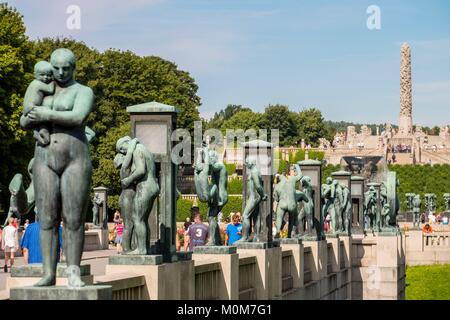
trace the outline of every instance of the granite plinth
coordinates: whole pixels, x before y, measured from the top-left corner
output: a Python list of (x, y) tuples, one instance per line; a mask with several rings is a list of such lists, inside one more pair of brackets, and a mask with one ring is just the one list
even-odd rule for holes
[(283, 239), (279, 239), (279, 243), (282, 244), (300, 244), (302, 243), (302, 239), (300, 238), (281, 238)]
[(234, 246), (196, 246), (198, 247), (194, 247), (194, 253), (197, 254), (234, 254), (237, 252), (237, 248)]
[(319, 238), (315, 235), (302, 235), (304, 236), (299, 236), (299, 240), (302, 241), (319, 241), (322, 239), (317, 239)]
[[(18, 266), (14, 265), (11, 269), (11, 277), (35, 277), (39, 278), (43, 277), (43, 268), (42, 264), (29, 264), (27, 265), (22, 265)], [(56, 277), (63, 278), (67, 277), (66, 272), (67, 268), (67, 264), (63, 263), (57, 265)], [(90, 265), (80, 265), (80, 276), (86, 276), (90, 275)]]
[(377, 236), (396, 236), (401, 235), (401, 232), (398, 230), (383, 230), (381, 231), (376, 233)]
[(109, 257), (109, 259), (108, 263), (111, 265), (159, 265), (163, 263), (163, 256), (161, 255), (125, 255), (121, 254), (119, 255), (114, 255)]
[(12, 288), (10, 291), (10, 300), (112, 300), (112, 286), (106, 285), (94, 285), (73, 289), (62, 286), (40, 287), (32, 287), (32, 286)]
[(337, 233), (327, 233), (326, 236), (326, 238), (339, 238), (339, 235), (341, 234)]
[[(269, 246), (267, 242), (236, 242), (235, 244), (237, 248), (242, 249), (265, 249), (269, 248)], [(278, 243), (279, 245), (279, 240)]]
[(188, 251), (186, 252), (177, 252), (178, 261), (185, 261), (192, 260), (192, 252)]

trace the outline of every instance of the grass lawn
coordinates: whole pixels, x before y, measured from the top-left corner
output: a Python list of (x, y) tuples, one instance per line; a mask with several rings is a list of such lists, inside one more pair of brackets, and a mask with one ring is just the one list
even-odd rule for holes
[(437, 265), (417, 266), (407, 267), (406, 272), (406, 300), (450, 300), (450, 265)]

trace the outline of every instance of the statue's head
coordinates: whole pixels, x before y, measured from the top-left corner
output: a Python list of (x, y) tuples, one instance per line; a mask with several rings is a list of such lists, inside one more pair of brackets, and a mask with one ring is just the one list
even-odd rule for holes
[(297, 174), (294, 166), (290, 166), (289, 169), (289, 176), (295, 176)]
[(218, 161), (218, 156), (216, 151), (214, 150), (209, 150), (209, 154), (210, 162), (212, 165), (216, 164)]
[(245, 165), (250, 169), (254, 167), (255, 165), (256, 167), (256, 157), (254, 156), (248, 156), (246, 159)]
[(339, 184), (340, 183), (336, 180), (332, 180), (332, 184), (335, 186), (338, 186)]
[(76, 60), (75, 56), (71, 50), (64, 48), (59, 48), (52, 52), (50, 59), (50, 62), (53, 68), (53, 75), (55, 79), (58, 83), (64, 84), (72, 80), (76, 65)]
[(331, 177), (327, 177), (326, 182), (326, 184), (330, 185), (331, 183), (332, 185), (333, 179)]
[(126, 155), (130, 141), (131, 141), (131, 137), (127, 136), (126, 136), (119, 139), (116, 144), (116, 151), (119, 153)]
[(375, 187), (374, 186), (370, 186), (369, 189), (370, 192), (375, 192)]
[(303, 188), (307, 188), (307, 187), (311, 186), (311, 178), (308, 176), (304, 176), (301, 181), (302, 185)]
[(49, 62), (45, 61), (40, 61), (35, 64), (34, 69), (34, 75), (35, 79), (45, 83), (47, 84), (51, 82), (53, 78), (53, 68), (51, 64)]

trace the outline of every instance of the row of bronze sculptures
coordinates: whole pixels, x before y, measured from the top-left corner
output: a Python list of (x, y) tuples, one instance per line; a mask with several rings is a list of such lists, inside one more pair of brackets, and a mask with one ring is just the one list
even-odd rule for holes
[[(28, 87), (24, 101), (24, 110), (20, 122), (23, 129), (33, 130), (36, 141), (34, 158), (28, 167), (33, 182), (25, 192), (22, 176), (16, 176), (10, 185), (11, 195), (10, 214), (22, 215), (34, 206), (40, 221), (40, 238), (43, 261), (43, 277), (35, 286), (55, 286), (58, 249), (60, 220), (64, 221), (63, 242), (68, 271), (74, 270), (68, 280), (69, 287), (84, 287), (79, 270), (83, 247), (86, 215), (91, 187), (92, 167), (88, 143), (96, 134), (84, 125), (94, 106), (94, 95), (91, 89), (75, 81), (73, 76), (76, 66), (76, 58), (71, 50), (59, 48), (51, 54), (50, 62), (42, 61), (35, 65), (35, 79)], [(264, 183), (255, 157), (249, 156), (244, 160), (247, 171), (246, 195), (243, 219), (242, 242), (260, 242), (262, 219), (261, 204), (272, 195), (276, 203), (276, 227), (278, 237), (285, 224), (284, 216), (288, 215), (289, 227), (289, 237), (299, 237), (312, 236), (321, 239), (323, 231), (322, 220), (315, 215), (314, 193), (311, 177), (304, 176), (298, 164), (291, 166), (289, 177), (279, 176), (273, 195), (265, 193)], [(126, 136), (117, 140), (114, 164), (119, 169), (122, 189), (119, 201), (124, 221), (123, 252), (128, 255), (146, 255), (150, 253), (150, 230), (148, 219), (160, 191), (154, 156), (138, 139)], [(199, 200), (208, 204), (209, 240), (207, 245), (222, 245), (216, 218), (228, 201), (227, 185), (228, 179), (226, 167), (218, 158), (217, 152), (204, 145), (197, 154), (194, 180)], [(348, 187), (328, 178), (321, 191), (324, 203), (320, 216), (330, 215), (334, 232), (350, 234), (351, 224), (351, 197)], [(373, 189), (368, 189), (365, 210), (369, 216), (379, 216), (375, 207)], [(99, 225), (98, 211), (104, 204), (97, 196), (94, 200), (94, 224)], [(395, 224), (383, 214), (385, 225)], [(395, 211), (386, 201), (383, 208)]]

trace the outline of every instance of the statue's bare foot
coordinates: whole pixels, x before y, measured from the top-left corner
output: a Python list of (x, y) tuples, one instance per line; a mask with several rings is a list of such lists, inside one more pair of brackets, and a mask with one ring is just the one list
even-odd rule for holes
[(85, 284), (81, 279), (80, 274), (81, 276), (81, 271), (79, 266), (75, 265), (71, 265), (67, 267), (66, 274), (68, 281), (68, 287), (71, 288), (79, 288), (85, 286)]
[(137, 255), (139, 254), (139, 250), (138, 249), (134, 249), (136, 250), (128, 251), (122, 254), (129, 255)]
[(85, 285), (85, 284), (81, 279), (79, 275), (78, 275), (73, 274), (68, 277), (68, 287), (71, 288), (77, 288), (84, 287)]
[(132, 251), (130, 251), (123, 253), (126, 255), (147, 255), (147, 252), (144, 250), (139, 250), (138, 248)]
[(45, 276), (38, 282), (33, 286), (37, 287), (54, 286), (56, 283), (56, 277), (54, 276), (48, 275), (50, 276)]

